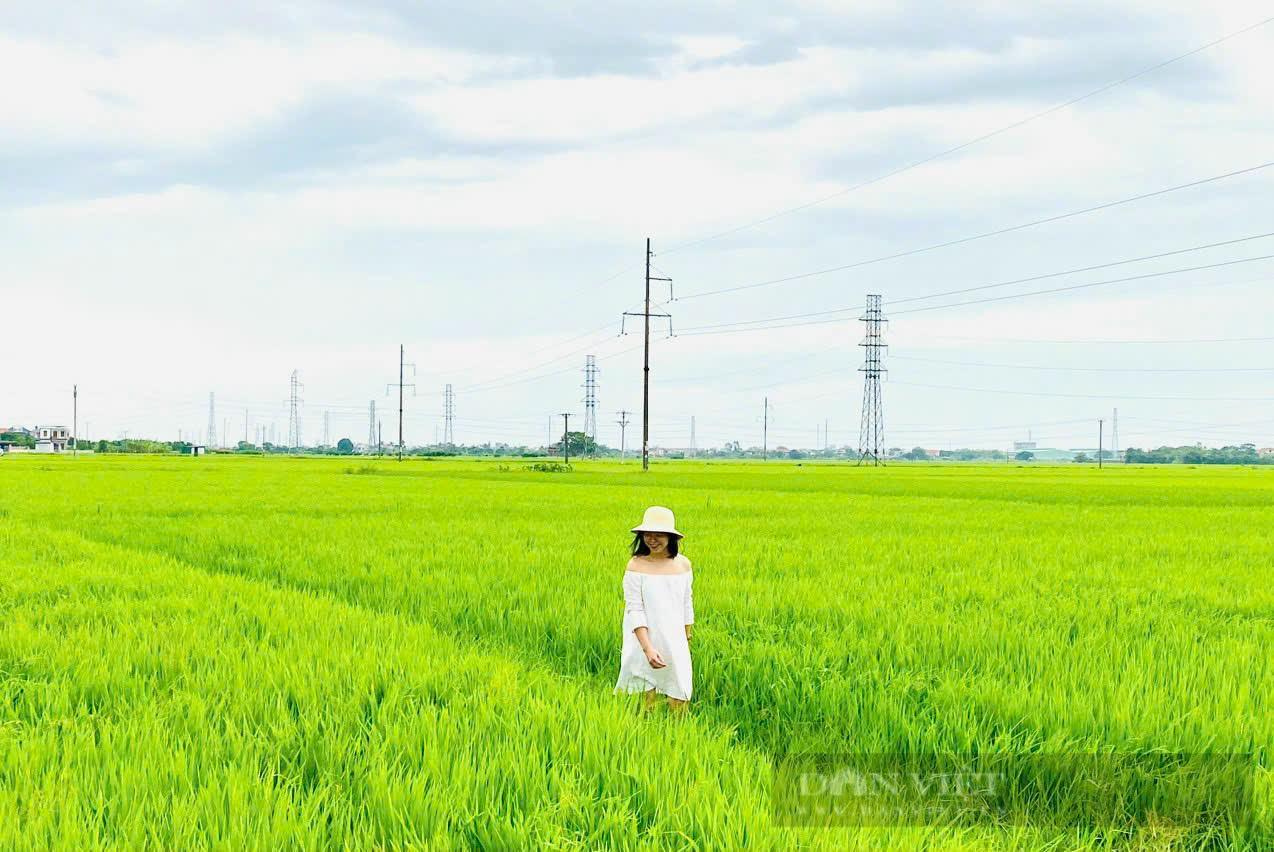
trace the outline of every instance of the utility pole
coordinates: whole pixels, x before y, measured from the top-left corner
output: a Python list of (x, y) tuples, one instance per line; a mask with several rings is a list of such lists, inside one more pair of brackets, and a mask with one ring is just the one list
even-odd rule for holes
[(564, 419), (563, 452), (565, 463), (569, 465), (569, 413), (561, 413)]
[(858, 465), (862, 465), (869, 460), (872, 465), (883, 465), (884, 432), (883, 427), (883, 404), (881, 396), (880, 379), (885, 370), (882, 365), (882, 355), (886, 347), (883, 342), (882, 327), (885, 322), (882, 311), (881, 295), (873, 294), (867, 296), (866, 313), (859, 319), (866, 324), (866, 335), (860, 346), (864, 347), (865, 361), (859, 372), (864, 372), (864, 392), (861, 415)]
[(445, 389), (445, 410), (444, 443), (448, 446), (454, 445), (454, 397), (452, 384), (446, 384)]
[(1103, 444), (1103, 431), (1104, 421), (1099, 419), (1099, 443), (1097, 455), (1099, 469), (1102, 468)]
[(215, 421), (215, 393), (210, 391), (209, 396), (208, 436), (207, 444), (209, 448), (216, 446), (216, 437), (217, 435)]
[(404, 384), (405, 374), (405, 368), (410, 366), (415, 376), (415, 365), (405, 363), (405, 346), (400, 343), (400, 375), (398, 384), (387, 384), (387, 396), (391, 387), (397, 387), (399, 391), (398, 426), (398, 462), (402, 461), (404, 445), (403, 438), (403, 413), (404, 391), (405, 387), (411, 387), (415, 397), (415, 384)]
[(621, 426), (621, 463), (625, 461), (626, 455), (626, 427), (629, 422), (628, 418), (631, 412), (625, 410), (618, 413), (621, 419), (615, 422)]
[(73, 387), (73, 423), (72, 438), (73, 458), (78, 457), (78, 386), (76, 383)]
[[(595, 452), (597, 435), (596, 404), (597, 404), (596, 393), (597, 388), (596, 377), (598, 371), (594, 355), (586, 355), (585, 382), (584, 386), (586, 393), (584, 400), (585, 406), (585, 420), (583, 431), (586, 439), (591, 439), (592, 452)], [(586, 450), (589, 442), (586, 440)]]
[(383, 446), (381, 422), (378, 419), (377, 424), (377, 435), (376, 439), (377, 449), (377, 455), (379, 459), (383, 454)]
[(375, 400), (369, 401), (369, 431), (366, 451), (369, 456), (372, 452), (373, 448), (377, 443), (377, 431), (376, 408)]
[(299, 380), (299, 372), (294, 369), (291, 376), (290, 410), (289, 417), (289, 442), (292, 452), (297, 452), (303, 442), (302, 437), (300, 406), (303, 400), (298, 396), (303, 385)]
[(763, 461), (768, 461), (768, 395), (764, 399), (763, 430)]
[[(624, 316), (642, 316), (644, 320), (643, 394), (643, 448), (642, 452), (643, 470), (649, 469), (649, 387), (650, 317), (655, 316), (667, 317), (669, 321), (669, 336), (672, 336), (671, 314), (651, 314), (651, 305), (650, 286), (652, 280), (669, 282), (670, 288), (670, 299), (672, 295), (671, 278), (651, 277), (651, 239), (647, 238), (646, 243), (645, 272), (645, 309), (642, 313), (625, 312)], [(621, 335), (625, 331), (621, 322)]]
[(1116, 407), (1113, 411), (1112, 432), (1112, 449), (1113, 457), (1117, 462), (1119, 459), (1118, 419), (1118, 410)]

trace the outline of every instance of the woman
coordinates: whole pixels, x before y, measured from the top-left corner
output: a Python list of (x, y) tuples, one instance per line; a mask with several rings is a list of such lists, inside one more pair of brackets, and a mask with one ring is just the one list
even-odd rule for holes
[(660, 694), (665, 695), (673, 711), (684, 711), (692, 691), (692, 671), (689, 647), (693, 622), (691, 562), (678, 552), (682, 534), (676, 530), (672, 510), (653, 505), (646, 510), (642, 523), (631, 530), (635, 535), (623, 582), (625, 605), (621, 669), (615, 692), (645, 692), (647, 709), (653, 708)]

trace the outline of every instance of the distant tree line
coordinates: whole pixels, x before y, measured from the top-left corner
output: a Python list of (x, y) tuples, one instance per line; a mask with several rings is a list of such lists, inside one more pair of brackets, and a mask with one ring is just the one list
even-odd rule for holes
[(1161, 447), (1153, 450), (1144, 450), (1136, 448), (1126, 449), (1125, 456), (1126, 462), (1144, 464), (1274, 464), (1274, 456), (1258, 454), (1255, 444), (1246, 443), (1236, 446), (1228, 446), (1220, 448), (1209, 448), (1198, 446)]

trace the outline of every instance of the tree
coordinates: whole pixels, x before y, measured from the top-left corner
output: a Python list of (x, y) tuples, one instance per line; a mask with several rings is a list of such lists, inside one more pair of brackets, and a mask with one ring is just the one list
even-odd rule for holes
[(1073, 462), (1078, 463), (1087, 463), (1092, 460), (1084, 453), (1079, 453), (1073, 458)]
[(341, 438), (336, 445), (337, 452), (346, 455), (353, 454), (354, 450), (354, 443), (348, 438)]
[(915, 460), (925, 460), (929, 458), (927, 451), (922, 447), (917, 446), (902, 456), (904, 459)]
[[(580, 457), (593, 454), (596, 448), (596, 445), (593, 439), (587, 437), (584, 432), (580, 432), (572, 431), (567, 434), (567, 442), (569, 453), (572, 457)], [(560, 438), (557, 445), (561, 446)]]
[(1015, 459), (1019, 461), (1032, 461), (1034, 458), (1034, 454), (1029, 451), (1020, 451), (1015, 455)]
[(35, 448), (35, 440), (31, 435), (19, 432), (4, 432), (0, 434), (0, 440), (10, 442), (15, 446), (30, 448)]

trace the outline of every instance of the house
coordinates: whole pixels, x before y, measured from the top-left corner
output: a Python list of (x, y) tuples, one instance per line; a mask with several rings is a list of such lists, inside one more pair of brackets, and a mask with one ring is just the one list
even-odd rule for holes
[(37, 426), (33, 434), (36, 441), (35, 452), (40, 453), (58, 453), (68, 449), (70, 438), (69, 430), (64, 426)]
[(201, 456), (206, 454), (206, 445), (189, 445), (183, 453), (194, 456)]

